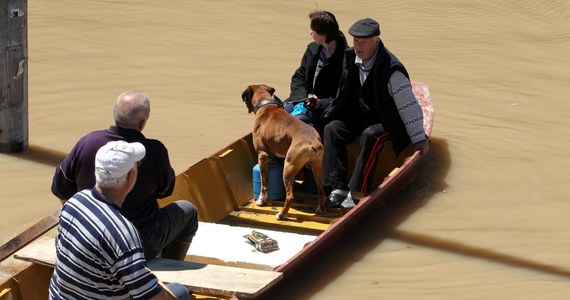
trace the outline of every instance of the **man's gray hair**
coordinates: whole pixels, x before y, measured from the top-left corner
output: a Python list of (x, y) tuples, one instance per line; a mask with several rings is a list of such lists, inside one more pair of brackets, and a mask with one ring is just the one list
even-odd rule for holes
[(141, 120), (148, 119), (150, 112), (150, 103), (148, 95), (143, 91), (132, 90), (134, 91), (128, 91), (123, 93), (118, 96), (116, 101), (113, 114), (116, 126), (132, 129), (138, 129), (138, 126)]
[(96, 183), (99, 187), (104, 188), (113, 189), (117, 189), (121, 187), (125, 184), (127, 179), (128, 173), (120, 177), (116, 178), (105, 178), (104, 176), (100, 176), (96, 168), (95, 173), (96, 179)]

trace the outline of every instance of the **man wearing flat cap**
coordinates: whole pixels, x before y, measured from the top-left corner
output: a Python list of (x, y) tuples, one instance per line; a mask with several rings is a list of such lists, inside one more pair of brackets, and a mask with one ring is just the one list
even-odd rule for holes
[[(381, 150), (384, 141), (390, 138), (396, 155), (412, 143), (425, 154), (428, 148), (427, 137), (423, 129), (423, 112), (413, 93), (407, 70), (397, 57), (385, 48), (380, 36), (380, 27), (377, 21), (370, 18), (366, 18), (358, 21), (351, 26), (348, 32), (353, 36), (353, 47), (345, 51), (345, 65), (342, 80), (337, 97), (330, 103), (324, 103), (327, 108), (323, 115), (325, 126), (323, 136), (325, 150), (323, 162), (324, 186), (331, 191), (328, 201), (329, 206), (353, 207), (368, 191), (367, 179), (371, 178), (370, 174), (377, 155)], [(360, 142), (355, 168), (347, 183), (347, 169), (346, 146), (357, 138)]]

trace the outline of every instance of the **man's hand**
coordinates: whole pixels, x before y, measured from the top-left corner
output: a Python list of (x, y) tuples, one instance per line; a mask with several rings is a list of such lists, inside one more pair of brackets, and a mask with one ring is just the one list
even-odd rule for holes
[(420, 149), (422, 155), (428, 154), (427, 153), (429, 149), (429, 139), (422, 141), (415, 144), (415, 148), (416, 150)]
[(320, 105), (320, 102), (318, 98), (314, 95), (312, 95), (310, 94), (308, 98), (304, 103), (304, 106), (309, 110), (319, 109)]

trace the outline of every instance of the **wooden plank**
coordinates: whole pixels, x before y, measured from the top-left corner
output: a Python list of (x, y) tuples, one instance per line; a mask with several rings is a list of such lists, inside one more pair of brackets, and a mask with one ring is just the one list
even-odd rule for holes
[[(188, 287), (191, 291), (205, 295), (220, 296), (226, 296), (230, 297), (235, 296), (242, 298), (254, 298), (259, 295), (279, 281), (282, 277), (282, 273), (270, 271), (255, 270), (225, 266), (205, 264), (164, 259), (156, 259), (149, 262), (149, 267), (162, 282), (178, 282)], [(56, 255), (54, 238), (42, 237), (35, 242), (22, 249), (15, 254), (15, 258), (36, 263), (50, 266), (54, 266)]]
[(235, 297), (251, 299), (258, 296), (279, 281), (282, 277), (282, 273), (270, 271), (265, 271), (197, 263), (167, 259), (156, 259), (149, 262), (150, 267), (160, 280), (167, 282), (176, 282), (186, 285), (191, 291), (205, 295)]
[(326, 215), (318, 216), (313, 212), (314, 206), (304, 203), (294, 203), (288, 214), (286, 220), (277, 220), (275, 216), (278, 211), (282, 209), (283, 201), (269, 201), (268, 205), (262, 206), (257, 206), (254, 199), (250, 199), (246, 205), (239, 207), (239, 210), (231, 212), (228, 216), (218, 223), (240, 226), (248, 226), (279, 231), (293, 232), (303, 234), (308, 234), (317, 235), (328, 229), (345, 211), (337, 208), (328, 208)]
[(255, 212), (241, 211), (236, 211), (231, 213), (219, 223), (237, 226), (247, 226), (278, 231), (284, 231), (305, 234), (319, 235), (330, 227), (330, 225), (319, 222), (312, 221), (287, 215), (287, 220), (282, 220), (276, 221), (275, 214), (268, 214)]
[[(287, 217), (293, 219), (307, 221), (311, 221), (329, 225), (342, 216), (346, 210), (338, 208), (327, 208), (326, 213), (319, 215), (315, 214), (316, 205), (312, 205), (293, 203), (287, 214)], [(267, 204), (263, 206), (258, 206), (253, 199), (252, 199), (248, 205), (240, 207), (241, 210), (255, 213), (273, 215), (273, 216), (282, 209), (284, 202), (282, 201), (277, 201), (269, 200)], [(282, 221), (276, 219), (276, 223)]]
[(34, 242), (15, 253), (14, 257), (18, 259), (31, 262), (54, 267), (56, 257), (55, 241), (54, 238), (48, 237), (41, 237)]
[(15, 237), (0, 247), (0, 261), (5, 259), (40, 236), (54, 227), (59, 223), (59, 219), (60, 209), (57, 209)]

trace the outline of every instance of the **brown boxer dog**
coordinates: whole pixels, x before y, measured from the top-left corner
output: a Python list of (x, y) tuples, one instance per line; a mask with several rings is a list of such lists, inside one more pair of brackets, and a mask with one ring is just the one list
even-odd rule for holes
[(270, 156), (284, 157), (283, 181), (286, 193), (286, 197), (283, 209), (275, 216), (279, 220), (284, 220), (294, 198), (293, 193), (294, 180), (298, 172), (306, 165), (310, 167), (318, 190), (318, 206), (315, 213), (320, 214), (325, 213), (325, 196), (322, 184), (322, 161), (324, 149), (318, 132), (312, 127), (292, 116), (283, 109), (283, 102), (278, 99), (273, 98), (274, 88), (263, 84), (249, 85), (242, 93), (242, 98), (246, 105), (249, 113), (254, 112), (255, 118), (252, 133), (254, 147), (258, 155), (261, 181), (260, 195), (256, 202), (260, 206), (265, 204), (268, 196), (267, 186), (268, 178), (268, 165)]

